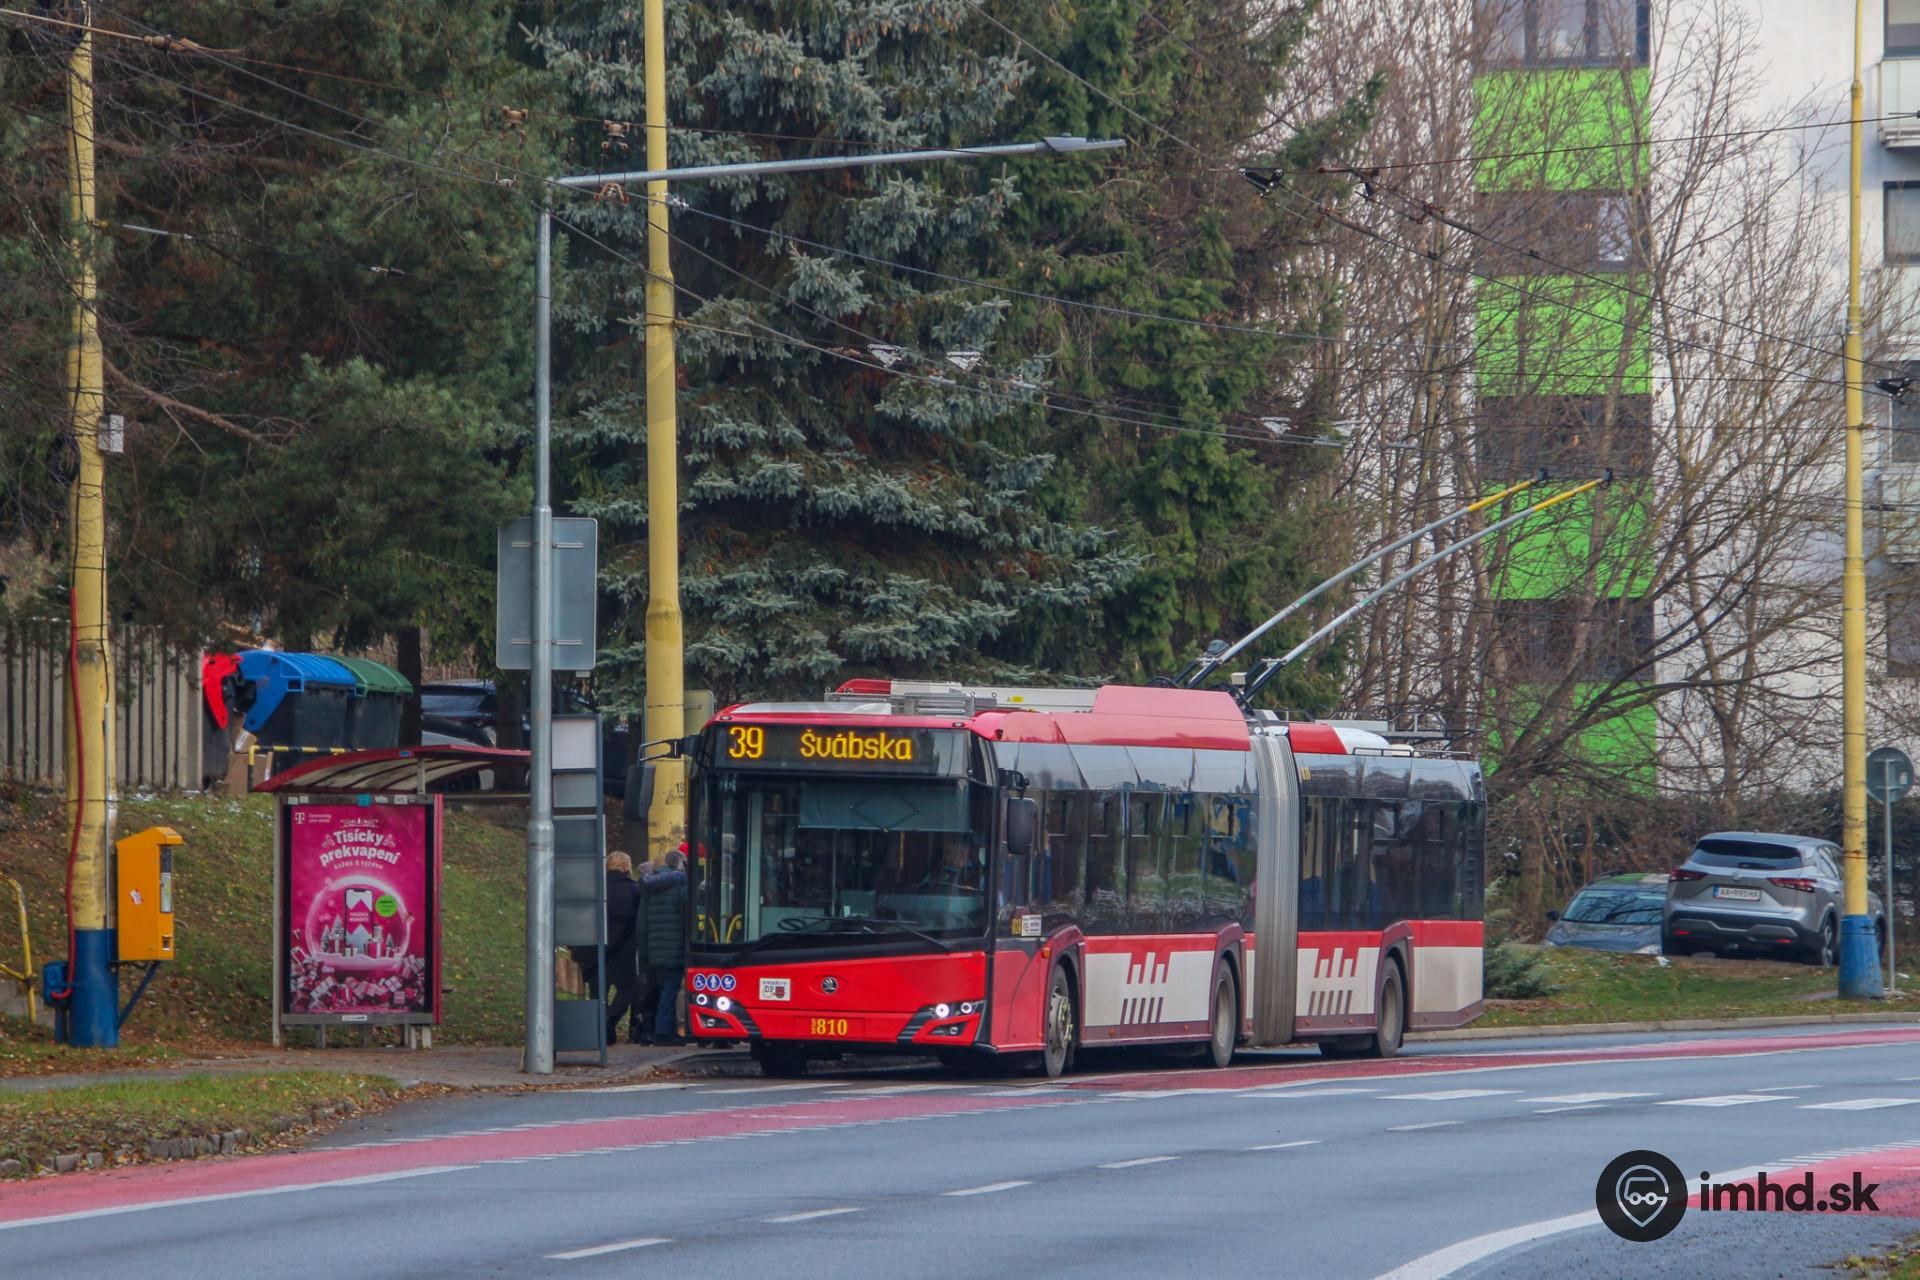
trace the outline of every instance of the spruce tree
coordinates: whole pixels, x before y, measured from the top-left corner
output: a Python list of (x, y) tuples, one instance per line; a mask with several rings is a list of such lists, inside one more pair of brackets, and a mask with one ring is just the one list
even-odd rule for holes
[[(1022, 195), (1005, 165), (947, 164), (682, 186), (674, 191), (674, 265), (680, 312), (683, 583), (689, 685), (710, 685), (722, 695), (810, 693), (854, 675), (1022, 679), (1065, 678), (1039, 651), (1017, 666), (998, 657), (996, 639), (1041, 616), (1093, 624), (1099, 606), (1137, 569), (1137, 556), (1087, 524), (1049, 514), (1035, 499), (1059, 460), (1037, 444), (1046, 425), (1037, 397), (1046, 362), (1002, 339), (1008, 311), (999, 298), (802, 247), (762, 228), (934, 271), (968, 275), (993, 254)], [(781, 3), (669, 5), (671, 160), (681, 166), (805, 150), (919, 149), (1004, 140), (1005, 119), (1028, 69), (1010, 54), (979, 55), (958, 39), (971, 10), (963, 1)], [(603, 677), (639, 702), (645, 598), (645, 405), (638, 382), (645, 205), (606, 198), (564, 211), (574, 228), (566, 312), (577, 328), (567, 396), (576, 507), (602, 519), (603, 584), (618, 604)], [(642, 48), (638, 6), (590, 3), (561, 13), (539, 42), (589, 115), (641, 120)], [(1094, 161), (1057, 162), (1092, 177)]]

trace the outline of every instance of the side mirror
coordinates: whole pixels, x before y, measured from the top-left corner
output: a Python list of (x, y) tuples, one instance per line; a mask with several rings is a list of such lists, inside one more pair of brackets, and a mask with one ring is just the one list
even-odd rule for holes
[(1029, 856), (1033, 852), (1039, 821), (1038, 802), (1027, 798), (1009, 798), (1006, 807), (1006, 846), (1010, 855), (1022, 857)]
[(654, 765), (641, 763), (630, 766), (627, 773), (623, 804), (623, 816), (630, 822), (645, 822), (651, 806), (655, 782)]
[(1544, 914), (1546, 918), (1552, 921), (1558, 921), (1560, 918), (1560, 913), (1556, 910), (1546, 910)]

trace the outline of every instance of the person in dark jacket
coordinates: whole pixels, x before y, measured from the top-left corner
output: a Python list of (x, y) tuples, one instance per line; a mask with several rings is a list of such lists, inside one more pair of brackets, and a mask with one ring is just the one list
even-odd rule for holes
[(643, 877), (638, 887), (644, 898), (640, 910), (645, 922), (646, 950), (644, 960), (659, 996), (654, 1021), (654, 1043), (680, 1043), (677, 1025), (678, 996), (684, 980), (686, 961), (688, 899), (688, 882), (684, 849), (666, 854), (665, 869)]
[(617, 1043), (620, 1022), (632, 1012), (629, 1035), (637, 1043), (643, 1038), (644, 1027), (634, 1003), (640, 987), (640, 959), (636, 940), (639, 924), (641, 889), (632, 877), (632, 861), (626, 853), (616, 851), (608, 855), (606, 861), (606, 971), (603, 984), (607, 1001), (607, 1043)]

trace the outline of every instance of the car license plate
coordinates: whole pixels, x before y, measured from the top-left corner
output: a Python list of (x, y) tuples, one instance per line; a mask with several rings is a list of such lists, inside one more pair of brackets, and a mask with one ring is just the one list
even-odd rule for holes
[(1715, 898), (1742, 901), (1759, 901), (1761, 897), (1759, 890), (1724, 886), (1716, 886), (1713, 891)]

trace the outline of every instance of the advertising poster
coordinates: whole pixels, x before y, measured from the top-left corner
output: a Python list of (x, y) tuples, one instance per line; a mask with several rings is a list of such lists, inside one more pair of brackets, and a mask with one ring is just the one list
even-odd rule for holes
[(432, 808), (426, 805), (353, 805), (293, 804), (286, 811), (286, 1015), (336, 1015), (344, 1021), (431, 1020), (433, 1013), (434, 934)]

